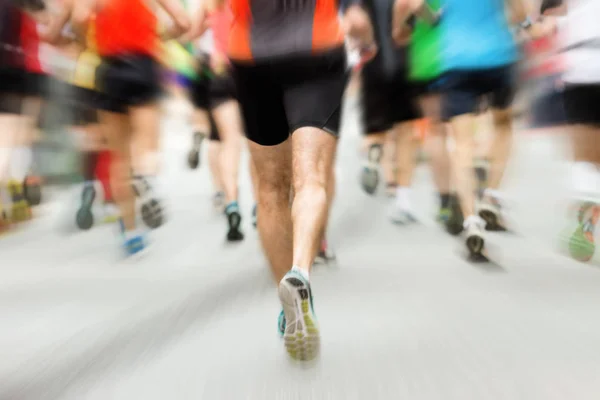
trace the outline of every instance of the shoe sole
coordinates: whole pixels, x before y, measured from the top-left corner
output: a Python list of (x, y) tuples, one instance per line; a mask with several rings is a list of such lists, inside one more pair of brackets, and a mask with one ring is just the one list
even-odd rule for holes
[(309, 361), (313, 360), (318, 356), (320, 349), (320, 335), (317, 323), (312, 313), (311, 308), (309, 289), (306, 286), (300, 279), (291, 277), (283, 280), (279, 285), (278, 292), (286, 320), (286, 328), (283, 338), (287, 352), (292, 359), (300, 361)]
[(383, 152), (382, 146), (378, 145), (373, 145), (368, 149), (367, 163), (364, 165), (363, 170), (361, 177), (361, 182), (363, 190), (370, 195), (374, 195), (377, 190), (379, 183), (379, 173), (378, 169), (380, 164)]
[(92, 228), (94, 224), (94, 217), (92, 211), (93, 204), (96, 196), (96, 192), (93, 186), (85, 187), (82, 193), (81, 200), (81, 204), (76, 214), (76, 221), (77, 227), (81, 230), (88, 230)]
[(227, 235), (227, 240), (231, 242), (240, 241), (244, 239), (244, 236), (240, 230), (241, 220), (241, 216), (239, 212), (235, 211), (227, 215), (228, 222), (229, 228)]
[(401, 226), (410, 225), (418, 223), (418, 220), (413, 216), (409, 215), (402, 218), (396, 218), (393, 216), (390, 217), (391, 222), (396, 225)]
[(485, 241), (483, 237), (478, 233), (474, 233), (469, 235), (466, 239), (466, 245), (469, 252), (471, 256), (482, 255), (484, 250), (485, 245)]
[(498, 215), (495, 210), (493, 210), (490, 208), (484, 208), (479, 211), (479, 215), (486, 223), (485, 229), (488, 231), (499, 232), (504, 232), (508, 230), (505, 227), (499, 223)]

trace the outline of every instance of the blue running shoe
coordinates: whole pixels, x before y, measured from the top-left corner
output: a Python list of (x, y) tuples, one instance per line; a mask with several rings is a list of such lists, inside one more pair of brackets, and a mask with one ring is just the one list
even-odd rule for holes
[(310, 283), (306, 280), (302, 274), (292, 270), (282, 279), (279, 285), (279, 296), (283, 309), (285, 323), (285, 327), (283, 336), (287, 352), (293, 360), (308, 361), (315, 359), (319, 353), (320, 345), (320, 336), (316, 317), (314, 311), (312, 294)]
[(126, 239), (124, 247), (126, 252), (128, 256), (132, 256), (141, 253), (144, 249), (145, 251), (146, 245), (144, 239), (142, 236), (135, 236), (135, 237), (128, 239)]

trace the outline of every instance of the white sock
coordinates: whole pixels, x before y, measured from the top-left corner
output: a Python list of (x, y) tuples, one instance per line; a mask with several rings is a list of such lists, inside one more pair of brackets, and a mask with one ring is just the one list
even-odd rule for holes
[(144, 236), (145, 232), (143, 229), (138, 228), (128, 231), (126, 229), (125, 234), (125, 238), (127, 241), (137, 237)]
[(600, 191), (598, 185), (599, 175), (598, 170), (593, 163), (583, 162), (574, 162), (572, 168), (572, 188), (576, 196), (587, 196), (596, 194)]
[(294, 266), (292, 267), (292, 271), (293, 271), (300, 274), (308, 281), (309, 281), (309, 272), (296, 266)]
[(410, 198), (411, 188), (409, 187), (398, 187), (396, 190), (396, 206), (402, 210), (406, 211), (410, 211), (411, 209), (411, 205)]
[(501, 197), (501, 195), (499, 191), (495, 189), (490, 189), (488, 188), (484, 190), (484, 197), (493, 198), (491, 199), (499, 200)]
[(480, 225), (478, 226), (482, 227), (486, 224), (485, 223), (482, 219), (482, 218), (476, 215), (471, 215), (464, 219), (463, 227), (465, 228), (465, 229), (475, 224), (476, 225)]

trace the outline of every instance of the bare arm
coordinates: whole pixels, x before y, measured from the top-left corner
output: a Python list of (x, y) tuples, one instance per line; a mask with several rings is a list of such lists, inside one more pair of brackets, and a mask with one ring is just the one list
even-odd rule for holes
[(191, 22), (184, 8), (178, 0), (158, 0), (159, 5), (162, 7), (173, 20), (174, 24), (164, 32), (163, 37), (166, 40), (179, 37), (190, 30), (191, 26)]
[(208, 30), (209, 26), (207, 16), (208, 12), (206, 8), (206, 1), (202, 1), (200, 6), (193, 17), (191, 27), (187, 33), (179, 39), (183, 42), (190, 42), (194, 41), (200, 37)]
[(62, 38), (62, 32), (71, 17), (73, 5), (72, 0), (65, 0), (62, 7), (57, 12), (50, 16), (48, 22), (45, 26), (44, 31), (40, 32), (40, 38), (48, 43), (56, 45), (60, 43)]
[(439, 21), (439, 13), (435, 12), (426, 2), (422, 1), (420, 7), (417, 2), (414, 6), (417, 7), (415, 13), (418, 17), (430, 25), (436, 25)]
[(511, 22), (515, 25), (519, 25), (526, 21), (530, 14), (530, 11), (523, 0), (505, 0), (510, 16)]

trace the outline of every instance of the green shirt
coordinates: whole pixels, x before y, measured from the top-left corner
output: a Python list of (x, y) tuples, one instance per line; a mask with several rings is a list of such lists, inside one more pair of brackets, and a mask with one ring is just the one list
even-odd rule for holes
[[(438, 78), (442, 71), (441, 44), (441, 33), (439, 27), (432, 27), (418, 18), (413, 33), (409, 53), (409, 78), (413, 81), (429, 81)], [(442, 0), (427, 0), (428, 5), (435, 11), (440, 9)]]

